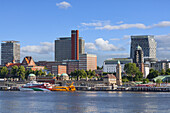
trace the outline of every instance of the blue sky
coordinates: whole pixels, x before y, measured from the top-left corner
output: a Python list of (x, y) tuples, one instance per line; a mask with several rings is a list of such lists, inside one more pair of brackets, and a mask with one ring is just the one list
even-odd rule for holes
[(157, 55), (158, 59), (170, 59), (170, 16), (169, 14), (170, 10), (169, 6), (170, 2), (169, 0), (143, 0), (139, 1), (135, 0), (64, 0), (66, 1), (60, 0), (0, 0), (0, 37), (1, 41), (6, 40), (16, 40), (20, 41), (21, 47), (21, 61), (25, 55), (32, 55), (35, 61), (40, 60), (54, 60), (53, 47), (54, 40), (59, 37), (70, 36), (72, 29), (78, 29), (80, 33), (80, 36), (84, 38), (86, 43), (86, 51), (89, 53), (97, 54), (98, 58), (98, 65), (102, 65), (103, 61), (108, 58), (125, 57), (129, 57), (130, 45), (130, 35), (155, 35), (155, 38), (158, 44), (157, 51)]

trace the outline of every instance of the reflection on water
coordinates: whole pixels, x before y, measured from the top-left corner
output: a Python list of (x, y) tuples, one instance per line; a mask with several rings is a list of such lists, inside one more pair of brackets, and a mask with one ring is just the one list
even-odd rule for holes
[(170, 112), (169, 106), (170, 104), (170, 93), (159, 93), (130, 92), (0, 92), (0, 112), (9, 113), (11, 112), (16, 113), (48, 113), (61, 112), (78, 113), (85, 113), (83, 112), (89, 113), (93, 113), (106, 112), (104, 113), (117, 112), (121, 113), (123, 112), (127, 113), (138, 112), (166, 112), (166, 113)]

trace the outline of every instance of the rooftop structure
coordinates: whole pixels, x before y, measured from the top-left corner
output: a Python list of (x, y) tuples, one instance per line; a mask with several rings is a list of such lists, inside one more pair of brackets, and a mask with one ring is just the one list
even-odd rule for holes
[(153, 35), (140, 35), (136, 36), (131, 36), (131, 45), (130, 56), (133, 60), (136, 48), (138, 45), (142, 48), (144, 55), (144, 57), (149, 58), (156, 58), (156, 50), (157, 44), (155, 40)]

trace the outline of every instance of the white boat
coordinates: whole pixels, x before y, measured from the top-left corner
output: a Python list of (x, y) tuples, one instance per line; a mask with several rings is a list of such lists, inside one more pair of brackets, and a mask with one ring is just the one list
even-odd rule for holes
[(35, 81), (31, 81), (30, 83), (25, 84), (25, 85), (20, 87), (20, 89), (19, 87), (20, 91), (51, 91), (52, 87), (52, 85), (48, 83), (39, 83)]

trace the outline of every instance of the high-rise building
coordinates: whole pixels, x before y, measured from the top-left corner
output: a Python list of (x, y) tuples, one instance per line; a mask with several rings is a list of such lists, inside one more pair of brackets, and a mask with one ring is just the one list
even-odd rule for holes
[(142, 48), (138, 45), (136, 48), (134, 56), (133, 63), (143, 63), (143, 53)]
[(74, 60), (79, 60), (79, 31), (77, 30), (72, 30), (71, 33), (71, 59)]
[(78, 34), (78, 30), (72, 30), (72, 36), (70, 37), (63, 37), (56, 40), (55, 41), (55, 61), (69, 60), (73, 59), (71, 60), (78, 60), (79, 58), (79, 54), (83, 54), (85, 50), (84, 51), (85, 47), (84, 48), (85, 44), (85, 41), (81, 38), (83, 37), (79, 37)]
[(60, 61), (64, 60), (71, 59), (71, 38), (69, 37), (63, 37), (61, 38), (57, 39), (59, 40), (55, 40), (55, 61)]
[(131, 45), (130, 56), (133, 60), (134, 58), (134, 56), (136, 48), (138, 45), (142, 48), (143, 52), (145, 58), (156, 58), (156, 50), (157, 44), (154, 38), (154, 36), (150, 35), (141, 35), (137, 36), (131, 36)]
[(10, 62), (20, 63), (20, 46), (19, 41), (3, 41), (1, 44), (1, 65), (4, 65)]
[(136, 48), (134, 56), (133, 63), (136, 63), (136, 65), (144, 75), (144, 65), (143, 56), (143, 52), (142, 48), (138, 45)]

